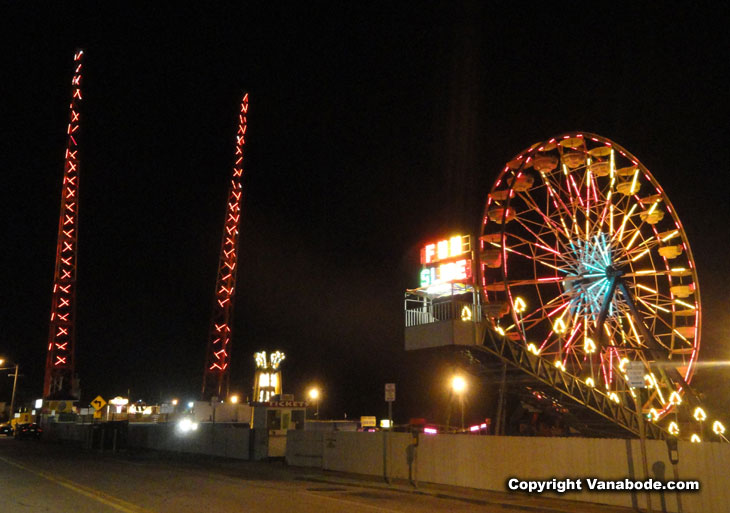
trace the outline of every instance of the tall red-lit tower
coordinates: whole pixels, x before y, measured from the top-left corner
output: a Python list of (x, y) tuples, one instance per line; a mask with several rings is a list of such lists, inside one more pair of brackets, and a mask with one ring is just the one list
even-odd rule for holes
[(77, 256), (78, 224), (78, 198), (79, 182), (78, 137), (80, 117), (78, 106), (82, 99), (81, 88), (83, 50), (78, 50), (74, 55), (74, 71), (71, 83), (72, 87), (69, 121), (67, 128), (67, 144), (65, 159), (53, 286), (47, 357), (46, 361), (43, 397), (47, 399), (68, 399), (77, 398), (78, 392), (74, 384), (74, 363)]
[(224, 400), (228, 393), (228, 385), (234, 302), (238, 261), (238, 247), (241, 210), (244, 149), (247, 126), (248, 92), (243, 97), (240, 108), (235, 147), (235, 157), (231, 180), (228, 192), (228, 200), (218, 268), (215, 298), (209, 334), (202, 388), (202, 400), (208, 400), (215, 396)]

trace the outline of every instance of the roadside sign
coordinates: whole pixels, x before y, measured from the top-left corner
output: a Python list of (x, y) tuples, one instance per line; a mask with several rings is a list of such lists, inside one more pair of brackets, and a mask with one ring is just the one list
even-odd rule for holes
[(93, 418), (96, 419), (101, 419), (102, 417), (102, 413), (100, 410), (96, 410), (94, 413)]
[(374, 416), (361, 416), (361, 427), (376, 427), (376, 417)]
[(646, 383), (644, 377), (646, 370), (643, 362), (639, 361), (631, 361), (626, 366), (626, 370), (627, 380), (630, 387), (639, 388), (646, 388)]
[(107, 403), (101, 396), (97, 396), (94, 400), (91, 401), (91, 405), (97, 412), (103, 408)]
[(386, 383), (385, 386), (385, 401), (388, 402), (395, 402), (396, 387), (395, 383)]
[(44, 409), (47, 409), (49, 411), (54, 411), (57, 413), (68, 413), (72, 412), (73, 402), (71, 401), (47, 401)]

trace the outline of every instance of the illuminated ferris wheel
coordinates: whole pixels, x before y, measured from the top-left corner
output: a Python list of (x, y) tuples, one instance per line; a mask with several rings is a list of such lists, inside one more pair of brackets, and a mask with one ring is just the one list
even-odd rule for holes
[(491, 189), (484, 213), (481, 237), (481, 288), (493, 328), (557, 368), (578, 378), (587, 386), (599, 389), (617, 403), (632, 404), (636, 395), (626, 378), (629, 366), (635, 375), (639, 361), (648, 392), (641, 399), (642, 411), (657, 421), (681, 400), (682, 391), (687, 389), (696, 364), (700, 340), (701, 305), (696, 270), (688, 240), (678, 217), (666, 194), (647, 168), (626, 150), (606, 138), (586, 133), (572, 133), (535, 144), (508, 163)]

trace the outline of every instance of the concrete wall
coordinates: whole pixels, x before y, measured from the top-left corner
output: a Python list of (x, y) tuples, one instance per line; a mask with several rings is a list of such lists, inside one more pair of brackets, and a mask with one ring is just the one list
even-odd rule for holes
[(249, 438), (250, 430), (242, 425), (222, 423), (200, 423), (196, 431), (181, 432), (173, 422), (164, 424), (129, 424), (127, 435), (127, 446), (131, 448), (138, 448), (208, 455), (241, 459), (249, 459)]
[[(128, 423), (126, 427), (126, 436), (120, 436), (119, 445), (120, 449), (125, 447), (208, 455), (240, 459), (249, 459), (249, 440), (251, 431), (247, 425), (226, 423), (200, 423), (196, 431), (180, 432), (176, 423)], [(91, 435), (95, 428), (100, 429), (106, 424), (46, 423), (44, 427), (44, 439), (51, 441), (66, 441), (77, 442), (88, 448), (99, 448), (98, 434)], [(265, 446), (266, 441), (263, 433), (259, 433)], [(105, 442), (105, 446), (112, 442), (108, 438)], [(97, 436), (93, 441), (91, 436)]]
[[(513, 476), (522, 479), (581, 478), (596, 477), (603, 479), (643, 478), (639, 440), (477, 436), (455, 435), (421, 435), (411, 470), (413, 477), (419, 481), (506, 492), (506, 481)], [(292, 465), (319, 467), (323, 469), (372, 475), (383, 475), (383, 433), (321, 432), (290, 432), (287, 448), (287, 462)], [(684, 513), (727, 513), (730, 502), (730, 473), (726, 473), (725, 466), (730, 459), (730, 445), (715, 443), (692, 444), (679, 442), (679, 479), (700, 481), (701, 492), (687, 492), (680, 494)], [(407, 433), (392, 433), (387, 452), (391, 477), (409, 478), (409, 447), (413, 438)], [(564, 494), (561, 498), (631, 507), (637, 505), (646, 506), (644, 493), (614, 492), (601, 493), (584, 491)], [(647, 449), (650, 475), (657, 478), (651, 467), (664, 464), (664, 480), (675, 479), (665, 442), (647, 441)], [(667, 511), (678, 511), (675, 492), (655, 493), (652, 497), (654, 511), (661, 511), (663, 501)]]
[(42, 424), (43, 430), (44, 428), (43, 439), (51, 441), (66, 441), (84, 443), (87, 437), (89, 425), (81, 425), (74, 423), (47, 422)]

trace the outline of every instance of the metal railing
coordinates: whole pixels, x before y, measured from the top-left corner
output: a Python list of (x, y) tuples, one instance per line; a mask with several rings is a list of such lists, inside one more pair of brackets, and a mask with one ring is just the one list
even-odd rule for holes
[(405, 326), (410, 327), (446, 321), (460, 320), (465, 321), (478, 322), (482, 317), (482, 312), (481, 305), (465, 301), (454, 300), (448, 301), (434, 302), (430, 300), (414, 299), (405, 299)]

